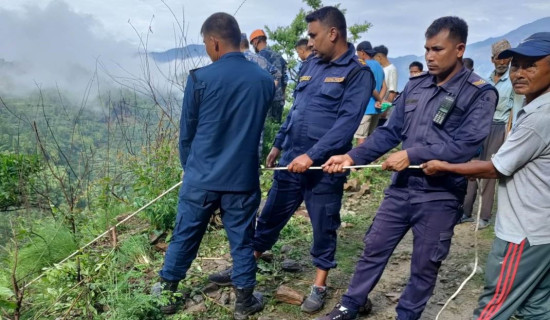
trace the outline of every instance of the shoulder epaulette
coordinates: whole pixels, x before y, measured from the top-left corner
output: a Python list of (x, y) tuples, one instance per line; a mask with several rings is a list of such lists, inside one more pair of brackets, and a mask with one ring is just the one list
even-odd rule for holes
[(197, 82), (197, 78), (196, 77), (195, 72), (201, 69), (201, 67), (193, 69), (192, 68), (189, 72), (189, 74), (193, 80), (194, 84), (195, 83)]
[(430, 72), (425, 71), (423, 72), (422, 72), (416, 75), (412, 76), (409, 78), (410, 80), (419, 78), (424, 77), (430, 74), (428, 73)]
[(348, 73), (342, 83), (345, 87), (361, 70), (368, 70), (369, 73), (372, 78), (373, 82), (374, 80), (373, 75), (371, 70), (367, 64), (356, 56), (351, 60), (353, 61), (358, 65)]
[(467, 81), (471, 84), (476, 87), (480, 89), (488, 85), (490, 85), (489, 83), (477, 74), (476, 73), (472, 73)]

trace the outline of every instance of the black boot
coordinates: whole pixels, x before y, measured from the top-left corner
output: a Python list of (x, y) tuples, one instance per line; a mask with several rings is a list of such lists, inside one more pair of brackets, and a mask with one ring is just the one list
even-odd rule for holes
[(244, 320), (249, 318), (247, 317), (258, 312), (262, 311), (264, 307), (263, 298), (262, 294), (258, 292), (254, 292), (254, 288), (235, 288), (236, 296), (235, 308), (234, 313), (234, 319), (239, 320)]
[(160, 310), (165, 314), (172, 314), (176, 313), (178, 309), (181, 305), (183, 300), (181, 293), (177, 292), (179, 281), (172, 282), (161, 278), (160, 281), (154, 284), (151, 290), (151, 294), (156, 297), (160, 299), (163, 295), (169, 300), (160, 306)]
[(230, 267), (226, 269), (216, 273), (210, 274), (208, 277), (209, 281), (210, 281), (220, 286), (231, 286), (232, 284), (232, 280), (231, 278), (233, 269), (234, 268)]

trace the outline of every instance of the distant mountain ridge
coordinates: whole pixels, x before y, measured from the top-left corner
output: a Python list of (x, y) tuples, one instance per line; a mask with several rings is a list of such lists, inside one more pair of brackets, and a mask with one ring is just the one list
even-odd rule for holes
[[(491, 50), (491, 44), (501, 39), (506, 39), (514, 46), (533, 33), (546, 31), (550, 31), (550, 17), (545, 17), (519, 27), (501, 36), (492, 37), (485, 40), (467, 45), (465, 56), (473, 59), (475, 72), (484, 77), (488, 76), (494, 67), (490, 60)], [(171, 49), (161, 52), (151, 52), (150, 55), (156, 62), (169, 62), (178, 59), (185, 59), (206, 56), (206, 51), (204, 45), (198, 44), (192, 44), (184, 47)], [(422, 62), (425, 66), (425, 61), (424, 56), (406, 55), (388, 59), (397, 67), (399, 80), (398, 85), (399, 90), (402, 90), (409, 78), (408, 65), (415, 60)]]
[(196, 44), (191, 44), (184, 47), (174, 48), (161, 52), (150, 52), (149, 55), (157, 62), (170, 62), (174, 60), (181, 60), (191, 58), (206, 56), (207, 54), (204, 45)]
[[(491, 52), (491, 44), (502, 39), (507, 39), (513, 47), (517, 46), (521, 41), (536, 32), (546, 32), (550, 31), (550, 17), (545, 17), (519, 27), (501, 36), (492, 37), (485, 40), (473, 43), (468, 45), (464, 56), (474, 59), (474, 71), (483, 77), (487, 77), (494, 69), (494, 65), (490, 62)], [(408, 65), (415, 60), (422, 62), (426, 70), (426, 66), (424, 56), (407, 55), (394, 58), (389, 58), (391, 62), (395, 65), (398, 71), (399, 82), (398, 85), (399, 90), (403, 89), (409, 78)]]

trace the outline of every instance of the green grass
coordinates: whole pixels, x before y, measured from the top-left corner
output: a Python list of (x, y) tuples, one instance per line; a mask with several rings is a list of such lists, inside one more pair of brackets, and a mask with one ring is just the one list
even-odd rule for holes
[[(54, 319), (70, 312), (75, 317), (95, 319), (162, 319), (156, 300), (149, 295), (150, 286), (158, 279), (157, 273), (165, 258), (149, 244), (147, 229), (138, 219), (126, 229), (119, 229), (119, 246), (114, 250), (107, 241), (95, 245), (85, 251), (80, 258), (84, 279), (81, 285), (76, 286), (76, 265), (74, 260), (48, 273), (44, 280), (30, 291), (33, 303), (24, 309), (30, 320), (37, 315), (44, 319)], [(261, 314), (273, 318), (300, 319), (305, 318), (299, 306), (278, 303), (273, 297), (278, 286), (285, 284), (305, 294), (309, 292), (315, 272), (309, 252), (312, 239), (312, 229), (309, 219), (294, 215), (282, 231), (279, 240), (273, 248), (274, 262), (259, 261), (258, 284), (257, 289), (265, 294), (267, 305)], [(351, 208), (356, 214), (343, 214), (342, 221), (354, 226), (350, 228), (340, 228), (339, 233), (337, 259), (340, 265), (329, 275), (329, 285), (345, 286), (354, 269), (356, 260), (363, 248), (362, 238), (369, 225), (382, 197), (382, 190), (386, 185), (378, 182), (384, 180), (387, 172), (371, 171), (353, 173), (371, 185), (371, 193), (360, 198)], [(206, 232), (198, 253), (199, 258), (224, 258), (229, 252), (229, 247), (223, 227), (219, 225), (211, 225)], [(200, 290), (207, 284), (206, 276), (212, 269), (211, 259), (196, 259), (188, 273), (188, 277), (179, 285), (193, 295), (202, 294)], [(232, 319), (232, 305), (223, 306), (205, 296), (207, 312), (203, 314), (190, 314), (181, 312), (168, 318), (177, 320), (198, 319)], [(37, 246), (40, 242), (32, 243), (34, 247), (31, 257), (53, 250), (70, 251), (75, 249), (73, 244), (66, 250), (70, 234), (62, 233), (67, 236), (59, 243), (52, 240), (44, 242), (55, 246)], [(87, 231), (91, 233), (105, 225), (113, 223), (113, 217), (126, 211), (123, 204), (108, 213), (102, 212)], [(286, 258), (291, 258), (300, 262), (303, 267), (302, 272), (290, 273), (282, 271), (280, 264)], [(287, 244), (293, 248), (283, 255), (280, 249)], [(145, 231), (130, 235), (124, 233), (141, 229)], [(268, 187), (270, 176), (266, 174), (264, 187)], [(349, 208), (344, 204), (344, 213), (349, 212)], [(50, 229), (57, 230), (58, 226), (52, 224)]]

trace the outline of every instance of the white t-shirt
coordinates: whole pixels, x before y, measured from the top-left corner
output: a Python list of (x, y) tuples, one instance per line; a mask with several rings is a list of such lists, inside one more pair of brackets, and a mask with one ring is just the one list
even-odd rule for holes
[(396, 67), (392, 64), (389, 65), (383, 68), (385, 76), (385, 80), (387, 88), (388, 95), (390, 91), (398, 92), (397, 88), (398, 84), (398, 78), (397, 71)]
[[(387, 87), (387, 91), (385, 96), (385, 100), (387, 100), (390, 92), (392, 91), (397, 93), (398, 79), (397, 71), (396, 67), (392, 64), (389, 64), (389, 65), (383, 68), (384, 72), (386, 85)], [(394, 108), (390, 108), (386, 113), (386, 118), (390, 119), (389, 118)]]

